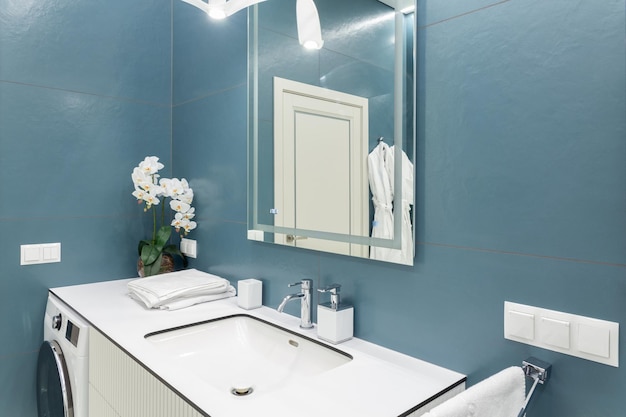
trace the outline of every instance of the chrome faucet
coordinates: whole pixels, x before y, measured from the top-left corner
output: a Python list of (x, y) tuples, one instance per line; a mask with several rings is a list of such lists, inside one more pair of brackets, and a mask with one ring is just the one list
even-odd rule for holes
[(301, 292), (285, 296), (284, 298), (278, 307), (277, 311), (282, 313), (285, 306), (289, 301), (296, 299), (301, 299), (301, 322), (300, 327), (304, 329), (309, 329), (313, 327), (311, 318), (312, 316), (312, 297), (311, 293), (312, 283), (312, 279), (304, 279), (300, 282), (287, 285), (290, 287), (301, 285)]

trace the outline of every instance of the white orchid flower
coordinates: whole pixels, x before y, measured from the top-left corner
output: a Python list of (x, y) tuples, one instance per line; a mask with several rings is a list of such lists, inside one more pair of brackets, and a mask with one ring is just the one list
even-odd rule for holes
[(163, 191), (163, 196), (166, 197), (172, 197), (172, 180), (171, 180), (167, 178), (163, 178), (159, 180), (159, 185), (162, 187)]
[(197, 223), (193, 221), (189, 221), (182, 226), (185, 231), (185, 234), (189, 233), (189, 232), (197, 227)]
[(152, 178), (148, 175), (144, 174), (144, 173), (139, 167), (135, 167), (132, 173), (131, 177), (133, 182), (135, 186), (139, 186), (144, 184), (146, 183), (150, 183), (152, 182)]
[(157, 196), (150, 193), (146, 193), (144, 200), (149, 205), (157, 205), (160, 203), (160, 199)]
[(194, 217), (195, 217), (195, 208), (191, 207), (190, 208), (187, 212), (183, 213), (178, 213), (176, 214), (181, 214), (183, 219), (190, 220)]
[(144, 159), (139, 165), (139, 167), (144, 173), (149, 175), (156, 174), (159, 170), (164, 168), (164, 165), (158, 162), (159, 158), (155, 156), (149, 156)]
[(173, 179), (167, 179), (161, 180), (161, 181), (166, 183), (168, 188), (169, 197), (176, 198), (177, 198), (177, 196), (183, 192), (183, 187), (181, 181), (176, 178), (171, 178)]
[(171, 199), (170, 204), (171, 209), (179, 213), (186, 213), (191, 207), (190, 205), (182, 201), (178, 200), (172, 200)]
[(154, 186), (151, 190), (147, 191), (143, 199), (146, 203), (147, 205), (147, 209), (149, 209), (154, 205), (158, 205), (160, 202), (159, 196), (162, 190), (160, 186)]
[(141, 190), (142, 189), (147, 193), (155, 197), (159, 197), (159, 196), (163, 195), (164, 191), (162, 187), (158, 185), (150, 183), (145, 183), (140, 186)]
[(193, 200), (194, 196), (193, 191), (192, 189), (186, 189), (184, 193), (178, 196), (178, 199), (188, 204), (191, 204)]
[(136, 187), (132, 194), (133, 196), (137, 198), (138, 202), (140, 203), (144, 200), (147, 193), (142, 189), (138, 187)]
[[(161, 199), (164, 206), (166, 203), (166, 199), (170, 198), (169, 206), (175, 213), (174, 219), (171, 222), (171, 226), (175, 228), (178, 233), (182, 232), (186, 236), (189, 232), (197, 227), (197, 223), (191, 220), (195, 217), (195, 208), (190, 206), (194, 197), (194, 193), (186, 179), (168, 178), (161, 178), (158, 172), (165, 167), (159, 162), (159, 158), (155, 156), (147, 156), (139, 165), (133, 169), (131, 176), (135, 188), (132, 194), (137, 200), (139, 204), (145, 203), (144, 211), (149, 211), (152, 207), (161, 204)], [(155, 216), (155, 231), (156, 229), (156, 214)]]
[(171, 223), (171, 226), (175, 227), (177, 232), (178, 232), (180, 228), (181, 228), (184, 221), (183, 216), (181, 213), (176, 213), (174, 218)]

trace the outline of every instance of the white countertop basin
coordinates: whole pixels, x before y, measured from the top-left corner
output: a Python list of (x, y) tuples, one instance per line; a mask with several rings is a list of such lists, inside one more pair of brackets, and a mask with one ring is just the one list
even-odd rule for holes
[[(238, 307), (235, 297), (201, 304), (175, 311), (147, 309), (129, 297), (126, 285), (130, 280), (116, 280), (92, 284), (55, 288), (49, 290), (78, 312), (95, 328), (104, 334), (173, 389), (211, 417), (246, 417), (254, 415), (271, 415), (275, 417), (302, 417), (324, 415), (328, 417), (395, 417), (407, 415), (417, 407), (444, 392), (465, 382), (464, 375), (356, 338), (335, 346), (317, 340), (315, 329), (304, 330), (299, 327), (300, 319), (264, 306), (253, 310), (244, 310)], [(181, 366), (181, 350), (169, 350), (145, 335), (168, 329), (221, 318), (234, 315), (246, 315), (283, 328), (291, 335), (314, 340), (305, 343), (326, 345), (321, 351), (336, 348), (350, 356), (351, 360), (299, 377), (292, 383), (276, 384), (269, 389), (259, 388), (259, 395), (235, 396), (230, 393), (226, 386), (241, 383), (254, 385), (257, 381), (243, 381), (225, 380), (217, 384), (207, 380), (205, 372), (197, 372), (194, 366)], [(202, 340), (199, 344), (235, 343), (232, 336), (216, 335), (210, 342)], [(233, 354), (223, 361), (227, 369), (236, 369), (237, 357)], [(190, 350), (199, 354), (201, 349), (196, 346)], [(218, 368), (208, 367), (206, 372), (214, 371)], [(410, 328), (397, 331), (410, 332)]]
[(181, 368), (192, 372), (217, 389), (237, 396), (252, 395), (256, 397), (279, 390), (289, 385), (303, 384), (307, 379), (342, 365), (352, 360), (350, 355), (249, 315), (237, 315), (157, 332), (146, 335), (146, 340), (161, 350), (179, 364)]

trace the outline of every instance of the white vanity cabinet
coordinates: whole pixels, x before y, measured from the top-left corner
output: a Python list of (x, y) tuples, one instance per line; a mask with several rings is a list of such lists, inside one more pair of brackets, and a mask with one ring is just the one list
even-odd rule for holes
[(89, 365), (89, 417), (201, 417), (206, 415), (198, 411), (108, 339), (95, 329), (90, 328)]
[[(285, 384), (241, 398), (209, 381), (205, 375), (206, 369), (184, 366), (166, 351), (157, 347), (145, 337), (155, 332), (242, 315), (257, 319), (294, 335), (315, 341), (315, 330), (299, 329), (300, 319), (264, 306), (253, 310), (243, 310), (238, 307), (236, 298), (225, 299), (173, 311), (145, 309), (128, 296), (127, 283), (132, 280), (127, 279), (51, 289), (52, 293), (76, 311), (90, 325), (89, 350), (89, 417), (242, 417), (271, 415), (277, 417), (347, 416), (352, 417), (419, 417), (435, 405), (464, 389), (466, 376), (441, 367), (356, 338), (338, 345), (338, 349), (353, 359), (337, 367), (299, 380), (298, 384)], [(220, 343), (219, 339), (211, 339), (210, 343)]]
[[(125, 352), (94, 328), (90, 328), (89, 371), (89, 417), (200, 417), (209, 415), (200, 412), (148, 371)], [(401, 415), (405, 417), (419, 417), (440, 403), (464, 390), (464, 384), (460, 384), (449, 389), (411, 413)]]

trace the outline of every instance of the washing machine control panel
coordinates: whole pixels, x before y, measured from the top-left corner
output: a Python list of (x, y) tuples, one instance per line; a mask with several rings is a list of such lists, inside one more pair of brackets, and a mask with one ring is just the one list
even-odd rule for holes
[(80, 328), (69, 320), (68, 320), (65, 334), (65, 338), (71, 343), (75, 346), (78, 346), (78, 342), (79, 338)]

